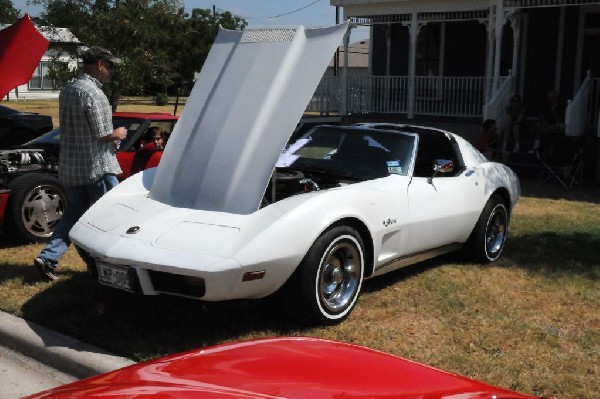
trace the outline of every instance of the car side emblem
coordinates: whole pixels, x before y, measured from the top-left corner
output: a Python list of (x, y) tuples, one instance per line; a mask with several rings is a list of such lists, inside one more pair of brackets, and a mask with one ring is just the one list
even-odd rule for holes
[(135, 234), (139, 232), (140, 228), (139, 226), (131, 226), (126, 232), (126, 234)]

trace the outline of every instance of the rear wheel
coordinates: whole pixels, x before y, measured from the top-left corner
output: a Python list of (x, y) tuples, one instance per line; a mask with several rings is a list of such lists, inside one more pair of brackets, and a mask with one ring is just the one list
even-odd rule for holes
[(508, 231), (509, 216), (507, 208), (503, 200), (497, 195), (493, 195), (488, 201), (469, 239), (467, 246), (469, 254), (476, 262), (483, 263), (489, 263), (498, 259), (503, 251)]
[(364, 276), (364, 246), (361, 237), (353, 228), (346, 226), (338, 226), (327, 231), (318, 238), (310, 249), (290, 280), (286, 285), (286, 304), (291, 312), (304, 321), (313, 324), (334, 324), (342, 321), (349, 315), (356, 303), (360, 292)]
[(11, 182), (10, 186), (11, 190), (5, 213), (4, 228), (8, 234), (19, 240), (29, 242), (43, 242), (49, 239), (56, 225), (64, 213), (67, 201), (64, 187), (56, 177), (39, 173), (34, 173), (20, 177)]

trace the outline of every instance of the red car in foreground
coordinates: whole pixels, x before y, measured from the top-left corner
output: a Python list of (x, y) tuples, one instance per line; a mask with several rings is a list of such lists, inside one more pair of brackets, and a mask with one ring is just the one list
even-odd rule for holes
[[(20, 146), (0, 150), (0, 223), (8, 237), (24, 242), (37, 242), (49, 239), (54, 227), (62, 216), (66, 203), (65, 189), (58, 179), (58, 160), (60, 144), (59, 136), (60, 130), (56, 129)], [(158, 151), (150, 154), (138, 151), (145, 132), (151, 127), (159, 127), (169, 136), (179, 116), (163, 113), (142, 113), (118, 112), (113, 114), (113, 127), (125, 126), (128, 130), (127, 139), (121, 143), (116, 156), (124, 173), (118, 176), (121, 180), (141, 170), (158, 165), (162, 152)]]
[(326, 399), (332, 398), (459, 399), (532, 399), (534, 397), (496, 387), (388, 354), (362, 347), (344, 343), (311, 338), (290, 337), (246, 341), (226, 344), (188, 352), (138, 364), (76, 382), (27, 397), (53, 399), (64, 398), (109, 398), (113, 399), (154, 398), (186, 399), (197, 398), (269, 398)]

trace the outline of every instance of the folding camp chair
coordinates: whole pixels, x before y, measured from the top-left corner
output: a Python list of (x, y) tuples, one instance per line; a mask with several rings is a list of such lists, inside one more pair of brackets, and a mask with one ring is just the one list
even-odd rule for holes
[(556, 140), (549, 146), (536, 151), (536, 155), (543, 167), (538, 183), (541, 184), (555, 178), (564, 188), (570, 188), (581, 182), (583, 167), (583, 143), (575, 138), (564, 137)]

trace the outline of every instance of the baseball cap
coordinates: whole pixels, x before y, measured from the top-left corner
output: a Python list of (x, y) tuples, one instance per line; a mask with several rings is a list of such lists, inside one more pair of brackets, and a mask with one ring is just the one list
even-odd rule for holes
[(122, 60), (116, 57), (108, 50), (102, 47), (98, 46), (92, 46), (83, 53), (82, 58), (84, 64), (92, 64), (98, 61), (106, 61), (110, 62), (114, 64), (118, 64), (122, 63)]

